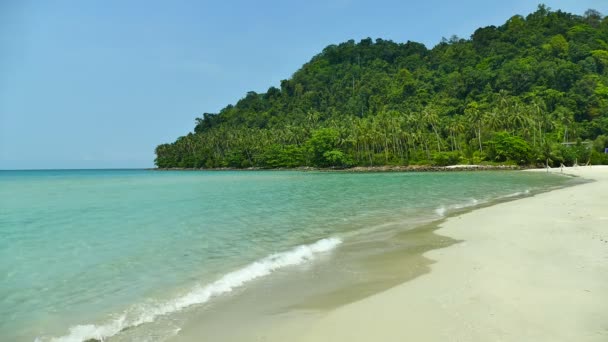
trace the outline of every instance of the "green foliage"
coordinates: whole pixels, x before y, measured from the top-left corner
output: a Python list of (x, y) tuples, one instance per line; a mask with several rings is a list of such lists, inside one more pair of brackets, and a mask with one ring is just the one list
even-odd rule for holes
[(589, 162), (593, 164), (603, 164), (603, 159), (598, 151), (594, 150), (592, 142), (582, 142), (579, 138), (576, 144), (554, 144), (551, 154), (552, 166), (559, 166), (563, 164), (567, 166), (571, 166), (576, 164), (583, 165)]
[(593, 150), (599, 153), (604, 153), (606, 148), (608, 148), (608, 135), (599, 135), (593, 143)]
[(496, 133), (492, 140), (487, 142), (489, 159), (499, 162), (512, 161), (521, 165), (529, 164), (533, 158), (532, 148), (525, 140), (517, 136), (512, 136), (504, 132)]
[(306, 143), (306, 145), (310, 154), (312, 165), (324, 167), (332, 166), (336, 166), (335, 162), (341, 160), (339, 155), (343, 153), (335, 149), (338, 143), (339, 133), (335, 129), (329, 128), (314, 130), (310, 139)]
[(565, 163), (604, 160), (599, 148), (585, 149), (586, 144), (561, 145), (576, 140), (595, 140), (608, 133), (608, 20), (594, 10), (580, 16), (539, 6), (537, 11), (526, 16), (513, 16), (503, 26), (478, 28), (469, 39), (452, 38), (444, 40), (431, 49), (415, 42), (397, 43), (386, 40), (369, 38), (328, 46), (278, 87), (271, 87), (264, 93), (249, 92), (235, 104), (226, 106), (218, 114), (206, 113), (196, 119), (194, 132), (157, 147), (155, 163), (159, 167), (256, 167), (275, 168), (304, 166), (341, 167), (354, 165), (427, 164), (444, 165), (464, 162), (477, 163), (490, 162), (526, 164)]
[(352, 165), (352, 162), (348, 156), (341, 151), (337, 150), (333, 150), (323, 153), (324, 159), (326, 163), (326, 166), (343, 167), (347, 167)]
[(268, 168), (293, 168), (304, 164), (305, 160), (304, 156), (305, 152), (302, 148), (295, 145), (287, 145), (273, 144), (266, 147), (256, 161), (258, 165)]
[(461, 155), (460, 152), (456, 151), (451, 151), (453, 152), (437, 152), (433, 153), (433, 158), (432, 165), (437, 166), (444, 166), (460, 164), (459, 163), (461, 159)]
[(604, 165), (608, 165), (608, 154), (595, 151), (592, 151), (590, 155), (590, 163), (594, 165), (602, 164)]

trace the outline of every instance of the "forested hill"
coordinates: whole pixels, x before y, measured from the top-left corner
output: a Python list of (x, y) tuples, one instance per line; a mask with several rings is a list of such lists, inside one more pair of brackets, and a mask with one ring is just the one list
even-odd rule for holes
[(608, 163), (604, 150), (608, 144), (608, 19), (592, 9), (581, 15), (550, 10), (541, 4), (537, 11), (526, 16), (515, 15), (500, 27), (491, 26), (477, 29), (468, 40), (455, 37), (442, 41), (431, 50), (416, 42), (397, 43), (380, 39), (366, 39), (328, 46), (277, 88), (272, 86), (264, 93), (249, 92), (234, 105), (229, 105), (216, 114), (205, 113), (202, 118), (197, 118), (194, 132), (178, 138), (175, 142), (157, 146), (155, 164), (161, 168), (266, 167), (270, 168), (306, 166), (331, 167), (386, 165), (481, 163), (506, 162), (531, 165), (544, 163), (547, 159), (553, 164), (580, 162)]

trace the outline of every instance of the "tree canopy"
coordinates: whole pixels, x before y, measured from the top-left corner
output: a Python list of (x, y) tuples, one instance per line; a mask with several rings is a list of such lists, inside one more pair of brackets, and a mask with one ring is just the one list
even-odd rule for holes
[(249, 92), (234, 105), (228, 105), (217, 114), (205, 113), (197, 119), (193, 132), (156, 148), (156, 165), (161, 168), (265, 167), (270, 168), (306, 166), (327, 167), (426, 164), (444, 165), (460, 163), (507, 162), (525, 165), (541, 164), (547, 161), (553, 164), (581, 162), (608, 163), (608, 157), (603, 153), (608, 137), (608, 20), (595, 10), (589, 10), (583, 15), (574, 15), (540, 5), (536, 11), (526, 16), (514, 15), (504, 25), (478, 28), (468, 40), (454, 36), (429, 49), (423, 44), (409, 41), (404, 43), (369, 38), (328, 46), (286, 80), (281, 81), (280, 88), (271, 87), (264, 93)]

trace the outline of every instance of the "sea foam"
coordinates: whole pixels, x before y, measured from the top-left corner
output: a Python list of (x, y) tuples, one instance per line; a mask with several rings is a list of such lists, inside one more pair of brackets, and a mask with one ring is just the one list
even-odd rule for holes
[(281, 268), (302, 264), (315, 258), (318, 254), (330, 251), (343, 242), (338, 238), (333, 237), (320, 240), (308, 245), (300, 245), (288, 251), (274, 254), (258, 260), (242, 268), (226, 274), (214, 282), (204, 285), (197, 285), (187, 293), (170, 301), (154, 305), (140, 305), (131, 308), (117, 318), (101, 325), (90, 324), (78, 325), (70, 328), (67, 335), (48, 339), (39, 337), (36, 341), (71, 342), (80, 342), (90, 339), (103, 340), (117, 334), (124, 329), (152, 322), (158, 317), (172, 313), (197, 304), (202, 304), (217, 296), (228, 293), (237, 288), (242, 286), (251, 281), (268, 275)]
[[(441, 217), (445, 217), (448, 213), (453, 211), (467, 208), (479, 205), (488, 202), (486, 201), (480, 201), (472, 197), (469, 201), (455, 204), (447, 205), (443, 205), (438, 207), (434, 210), (435, 214)], [(523, 196), (526, 196), (530, 194), (530, 188), (525, 190), (516, 192), (498, 197), (496, 199), (505, 199)]]
[(508, 198), (517, 197), (531, 194), (529, 189), (524, 190), (526, 191), (522, 191), (509, 194), (503, 196), (500, 198)]
[(435, 209), (435, 212), (438, 216), (443, 217), (449, 212), (456, 210), (462, 209), (475, 206), (481, 203), (480, 202), (480, 201), (474, 198), (473, 198), (466, 202), (448, 205), (443, 205)]

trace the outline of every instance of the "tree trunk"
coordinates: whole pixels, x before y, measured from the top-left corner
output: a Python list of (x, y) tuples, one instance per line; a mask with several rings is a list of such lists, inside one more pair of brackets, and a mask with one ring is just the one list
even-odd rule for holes
[(479, 124), (478, 129), (478, 135), (477, 133), (478, 139), (480, 152), (483, 152), (482, 148), (481, 135), (481, 124)]

